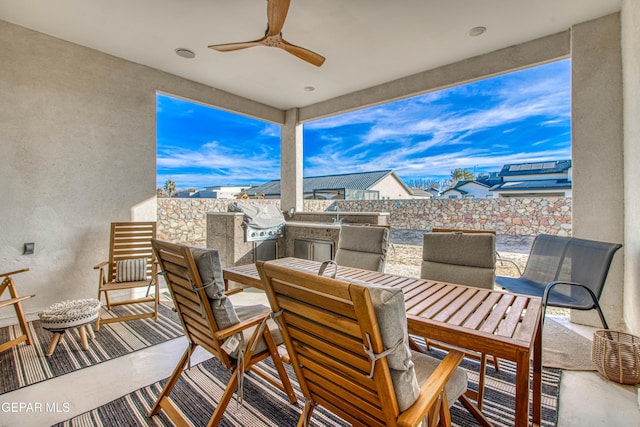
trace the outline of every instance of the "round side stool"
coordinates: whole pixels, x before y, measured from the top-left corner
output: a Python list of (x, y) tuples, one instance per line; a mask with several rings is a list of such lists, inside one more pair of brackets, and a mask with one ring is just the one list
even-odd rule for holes
[(69, 329), (78, 329), (80, 334), (81, 342), (83, 350), (88, 350), (87, 333), (92, 340), (95, 336), (91, 324), (97, 320), (101, 303), (96, 299), (83, 299), (81, 300), (70, 300), (54, 304), (49, 307), (38, 314), (40, 318), (43, 329), (49, 330), (54, 334), (48, 349), (46, 356), (50, 356), (54, 351), (63, 334)]

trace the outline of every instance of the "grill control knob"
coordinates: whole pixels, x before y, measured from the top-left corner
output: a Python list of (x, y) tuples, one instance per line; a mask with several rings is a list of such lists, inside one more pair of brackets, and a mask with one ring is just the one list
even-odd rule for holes
[(256, 235), (256, 232), (252, 232), (251, 235), (253, 237), (257, 236)]
[(264, 236), (265, 234), (265, 232), (260, 232), (260, 234), (259, 232), (260, 236)]

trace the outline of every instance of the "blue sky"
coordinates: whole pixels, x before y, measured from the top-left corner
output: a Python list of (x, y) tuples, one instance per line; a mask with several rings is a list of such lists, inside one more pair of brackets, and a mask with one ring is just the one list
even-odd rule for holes
[[(499, 171), (504, 164), (548, 160), (569, 159), (571, 155), (570, 110), (570, 60), (563, 60), (549, 64), (341, 115), (304, 124), (304, 176), (310, 176), (392, 169), (405, 180), (421, 178), (446, 179), (454, 168), (465, 168), (477, 173)], [(167, 179), (173, 179), (179, 188), (242, 184), (259, 184), (280, 177), (279, 126), (160, 94), (157, 98), (157, 184), (160, 188)]]

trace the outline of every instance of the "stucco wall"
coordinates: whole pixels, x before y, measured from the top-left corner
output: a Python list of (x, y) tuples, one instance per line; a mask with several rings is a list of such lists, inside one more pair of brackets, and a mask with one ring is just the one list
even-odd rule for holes
[[(276, 123), (285, 123), (285, 112), (217, 90), (0, 21), (0, 145), (1, 201), (0, 265), (4, 271), (30, 266), (31, 271), (20, 277), (21, 292), (39, 295), (24, 305), (30, 314), (60, 299), (95, 295), (96, 277), (92, 266), (107, 255), (108, 224), (115, 220), (152, 218), (155, 207), (155, 91), (162, 91)], [(623, 168), (619, 43), (620, 31), (617, 14), (575, 27), (571, 35), (573, 76), (574, 165), (574, 188), (581, 190), (573, 195), (574, 229), (576, 235), (612, 241), (623, 241), (623, 219), (627, 226), (624, 237), (625, 254), (632, 270), (626, 275), (625, 318), (632, 321), (636, 331), (640, 330), (638, 304), (640, 228), (636, 219), (640, 197), (632, 185), (627, 185), (626, 219), (623, 214), (623, 177), (630, 183), (636, 182), (634, 170), (640, 155), (638, 148), (638, 21), (638, 4), (633, 0), (623, 0), (625, 84), (625, 163), (631, 167)], [(565, 32), (408, 77), (301, 109), (296, 123), (433, 90), (567, 56), (570, 33)], [(622, 260), (617, 255), (605, 293), (608, 311), (614, 310), (622, 318)], [(36, 242), (36, 255), (21, 255), (23, 242)]]
[(624, 261), (625, 265), (624, 286), (624, 311), (626, 324), (634, 334), (640, 335), (640, 193), (635, 185), (638, 181), (638, 164), (640, 164), (640, 18), (640, 3), (636, 0), (623, 0), (621, 22), (622, 34), (623, 76), (624, 100), (624, 168), (625, 186), (625, 243)]
[[(304, 212), (324, 212), (330, 205), (337, 204), (341, 213), (350, 212), (389, 212), (388, 224), (395, 229), (428, 230), (435, 227), (496, 230), (500, 234), (536, 235), (541, 233), (563, 235), (571, 235), (571, 214), (572, 200), (568, 198), (510, 198), (508, 199), (463, 199), (457, 200), (439, 199), (390, 200), (368, 201), (324, 201), (304, 200)], [(204, 199), (180, 199), (158, 198), (158, 234), (161, 239), (192, 244), (198, 246), (206, 246), (207, 212), (226, 212), (228, 205), (234, 200)], [(279, 204), (279, 200), (260, 200), (252, 203), (270, 203)]]
[[(31, 315), (55, 302), (70, 298), (96, 297), (98, 277), (92, 266), (107, 258), (110, 226), (111, 221), (152, 220), (156, 218), (155, 176), (156, 142), (156, 91), (159, 90), (229, 108), (233, 107), (270, 120), (282, 122), (283, 115), (280, 111), (155, 70), (26, 29), (0, 20), (0, 173), (0, 224), (0, 270), (6, 272), (26, 267), (31, 269), (16, 278), (21, 294), (37, 294), (24, 303), (25, 311)], [(22, 255), (24, 242), (35, 242), (35, 255)], [(0, 318), (15, 318), (11, 310), (1, 310)]]
[(401, 199), (405, 199), (412, 198), (405, 188), (393, 175), (389, 175), (382, 180), (371, 187), (371, 190), (379, 191), (379, 198)]
[[(572, 149), (573, 171), (573, 232), (576, 237), (620, 243), (624, 240), (624, 204), (622, 100), (622, 65), (620, 45), (620, 23), (619, 14), (613, 14), (595, 20), (577, 25), (572, 28)], [(601, 301), (605, 315), (611, 327), (621, 327), (623, 322), (623, 260), (624, 247), (614, 258), (608, 277)], [(572, 321), (601, 325), (594, 311), (588, 312), (574, 311), (571, 316)]]

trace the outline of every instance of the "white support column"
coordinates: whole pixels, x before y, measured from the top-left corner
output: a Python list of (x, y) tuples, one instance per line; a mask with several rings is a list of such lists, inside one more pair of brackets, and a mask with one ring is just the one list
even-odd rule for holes
[[(572, 214), (573, 236), (615, 243), (624, 243), (624, 185), (622, 63), (620, 44), (620, 22), (618, 14), (613, 14), (572, 27), (572, 147), (573, 169), (573, 210)], [(615, 329), (623, 326), (623, 249), (615, 255), (606, 282), (600, 302), (609, 326)], [(595, 310), (587, 311), (572, 310), (571, 320), (578, 323), (601, 326)]]
[(303, 141), (302, 124), (298, 124), (298, 119), (299, 109), (288, 109), (285, 114), (285, 122), (282, 127), (281, 134), (281, 210), (286, 211), (293, 207), (297, 212), (303, 210)]

